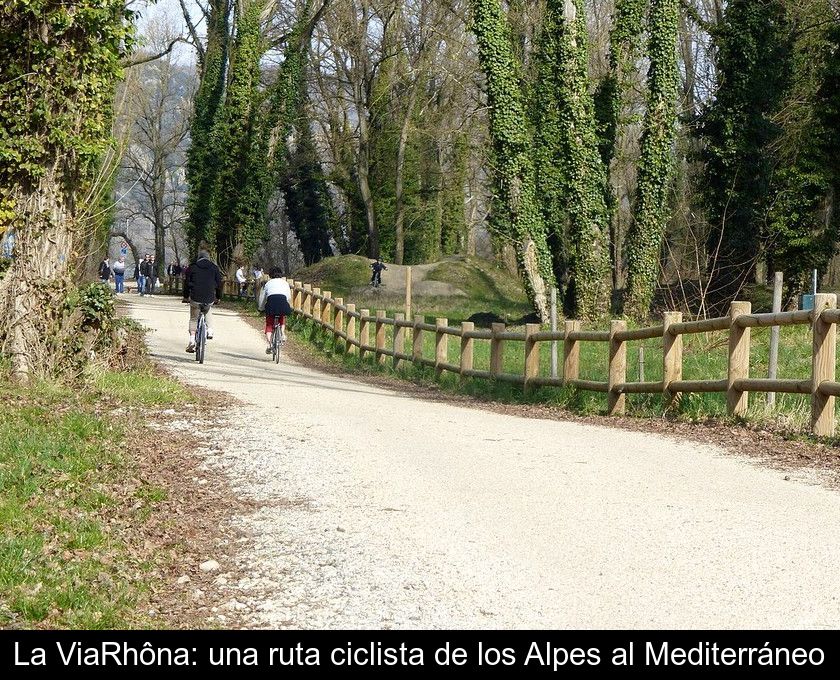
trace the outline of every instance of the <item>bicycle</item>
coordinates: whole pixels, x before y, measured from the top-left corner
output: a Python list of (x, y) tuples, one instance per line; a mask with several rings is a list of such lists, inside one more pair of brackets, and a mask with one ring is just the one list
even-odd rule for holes
[(271, 339), (272, 358), (275, 364), (279, 364), (281, 351), (281, 348), (284, 342), (280, 329), (281, 329), (279, 317), (275, 316)]
[(207, 330), (206, 315), (210, 308), (210, 304), (202, 303), (199, 307), (199, 312), (195, 336), (195, 358), (200, 364), (204, 364), (205, 351), (207, 336)]

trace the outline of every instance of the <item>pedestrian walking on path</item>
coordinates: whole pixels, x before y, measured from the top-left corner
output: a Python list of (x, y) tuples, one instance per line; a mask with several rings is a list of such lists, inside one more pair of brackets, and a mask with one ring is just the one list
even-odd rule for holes
[(121, 295), (124, 291), (124, 278), (126, 269), (125, 256), (120, 256), (113, 266), (113, 273), (115, 284), (115, 292)]

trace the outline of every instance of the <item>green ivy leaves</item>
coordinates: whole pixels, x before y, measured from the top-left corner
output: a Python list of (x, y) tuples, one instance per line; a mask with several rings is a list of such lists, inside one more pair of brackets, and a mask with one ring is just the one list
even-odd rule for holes
[(637, 211), (627, 237), (628, 278), (624, 310), (627, 315), (640, 319), (647, 317), (658, 280), (660, 251), (670, 211), (667, 193), (674, 163), (673, 148), (676, 125), (676, 106), (679, 82), (677, 54), (679, 0), (650, 0), (648, 55), (649, 59), (647, 109), (643, 126), (637, 188)]

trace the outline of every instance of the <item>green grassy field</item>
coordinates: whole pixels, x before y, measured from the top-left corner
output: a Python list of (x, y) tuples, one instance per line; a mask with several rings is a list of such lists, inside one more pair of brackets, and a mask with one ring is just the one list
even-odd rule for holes
[[(102, 404), (160, 406), (182, 403), (189, 397), (182, 387), (170, 379), (143, 370), (124, 372), (101, 372), (82, 390), (48, 384), (22, 389), (0, 379), (0, 397), (4, 404), (0, 430), (0, 627), (33, 627), (106, 629), (140, 625), (134, 608), (144, 589), (143, 571), (149, 567), (129, 557), (123, 537), (111, 529), (109, 519), (117, 506), (126, 502), (118, 497), (125, 481), (136, 473), (125, 448), (132, 446), (133, 423), (129, 417), (118, 420), (103, 410)], [(140, 522), (165, 495), (165, 490), (141, 484), (130, 504), (138, 504), (136, 520)]]
[[(604, 413), (607, 405), (605, 394), (565, 388), (538, 388), (525, 395), (521, 386), (481, 379), (460, 380), (459, 376), (445, 372), (438, 380), (445, 388), (465, 392), (486, 398), (517, 402), (541, 402), (554, 404), (582, 413)], [(684, 336), (683, 379), (725, 379), (727, 370), (727, 335), (725, 331)], [(345, 354), (342, 344), (334, 348), (332, 335), (323, 331), (310, 322), (299, 319), (292, 325), (301, 337), (333, 355), (351, 370), (359, 369), (397, 373), (411, 379), (434, 380), (434, 371), (404, 362), (398, 372), (392, 369), (390, 356), (383, 366), (374, 365), (371, 354), (362, 362), (355, 356)], [(751, 393), (748, 420), (775, 421), (791, 432), (805, 432), (809, 423), (810, 409), (808, 395), (778, 394), (774, 411), (767, 411), (765, 394)], [(780, 343), (778, 378), (809, 379), (811, 370), (811, 338), (808, 326), (782, 328)], [(726, 402), (724, 393), (693, 393), (682, 395), (678, 403), (671, 407), (671, 414), (692, 421), (726, 417)], [(654, 340), (628, 342), (627, 381), (640, 380), (639, 349), (644, 348), (644, 380), (657, 381), (662, 379), (662, 341)], [(608, 346), (606, 342), (581, 342), (580, 378), (606, 382), (608, 371)], [(754, 377), (767, 377), (770, 329), (752, 329), (750, 375)], [(632, 395), (627, 395), (627, 411), (629, 415), (649, 417), (663, 415), (664, 405), (661, 395)], [(503, 346), (503, 372), (522, 375), (524, 368), (524, 342), (506, 341)], [(474, 340), (474, 369), (489, 370), (490, 349), (488, 340)], [(540, 346), (540, 375), (550, 376), (551, 343), (541, 342)], [(460, 358), (460, 339), (451, 336), (448, 341), (448, 363), (458, 365)], [(430, 359), (434, 357), (434, 333), (424, 332), (423, 356)], [(386, 348), (393, 347), (393, 328), (386, 325)], [(558, 372), (562, 376), (562, 343), (558, 343)], [(371, 345), (375, 333), (371, 323)], [(410, 354), (410, 339), (405, 346)]]
[[(455, 285), (468, 296), (428, 297), (414, 296), (412, 314), (423, 314), (430, 323), (437, 317), (446, 318), (451, 327), (475, 314), (489, 314), (508, 323), (508, 330), (524, 331), (524, 319), (531, 311), (519, 280), (488, 262), (474, 258), (455, 258), (437, 263), (425, 278)], [(389, 318), (404, 310), (404, 297), (378, 293), (364, 285), (369, 277), (368, 259), (357, 256), (329, 258), (294, 275), (294, 279), (305, 281), (357, 305), (355, 309), (384, 310)], [(513, 401), (535, 401), (553, 403), (582, 413), (598, 413), (606, 411), (606, 394), (555, 388), (539, 388), (524, 396), (520, 386), (479, 379), (462, 380), (445, 372), (438, 380), (445, 388), (461, 390), (481, 397)], [(683, 336), (683, 379), (725, 379), (726, 375), (728, 335), (726, 331)], [(768, 411), (765, 394), (751, 393), (748, 420), (772, 422), (791, 432), (807, 432), (810, 414), (808, 395), (777, 394), (775, 409)], [(778, 378), (809, 379), (811, 370), (811, 334), (807, 325), (781, 328)], [(657, 381), (662, 379), (662, 343), (660, 339), (627, 342), (627, 381), (639, 381), (639, 348), (644, 350), (644, 380)], [(724, 393), (686, 393), (669, 413), (690, 420), (727, 417)], [(608, 344), (604, 342), (581, 342), (580, 377), (605, 382), (608, 371)], [(750, 377), (767, 377), (770, 329), (752, 329)], [(627, 414), (658, 417), (664, 410), (662, 395), (627, 395)], [(524, 342), (504, 342), (503, 372), (522, 374), (524, 367)], [(766, 287), (754, 286), (744, 293), (756, 312), (767, 311), (771, 300)], [(298, 321), (294, 327), (306, 338), (331, 352), (332, 337)], [(489, 341), (474, 340), (474, 369), (489, 370), (490, 352)], [(433, 371), (404, 364), (399, 374), (414, 379), (434, 379)], [(540, 343), (540, 374), (550, 376), (551, 343)], [(448, 338), (448, 363), (459, 364), (459, 338)], [(434, 333), (424, 333), (424, 357), (434, 357)], [(335, 356), (354, 371), (359, 361), (338, 351)], [(365, 363), (362, 369), (392, 371), (389, 360), (384, 367)], [(393, 327), (385, 326), (387, 348), (392, 347)], [(558, 367), (562, 377), (562, 343), (558, 343)], [(605, 330), (603, 322), (590, 327)]]
[[(448, 284), (465, 295), (425, 295), (415, 293), (412, 297), (412, 313), (436, 317), (445, 317), (456, 323), (478, 313), (495, 315), (500, 320), (519, 320), (533, 312), (519, 279), (487, 260), (471, 257), (448, 258), (434, 265), (425, 276), (426, 281)], [(294, 274), (291, 278), (311, 284), (355, 304), (357, 309), (387, 310), (392, 317), (394, 312), (404, 312), (405, 295), (403, 287), (397, 292), (387, 288), (373, 289), (368, 284), (370, 277), (369, 259), (354, 255), (344, 255), (325, 259)]]

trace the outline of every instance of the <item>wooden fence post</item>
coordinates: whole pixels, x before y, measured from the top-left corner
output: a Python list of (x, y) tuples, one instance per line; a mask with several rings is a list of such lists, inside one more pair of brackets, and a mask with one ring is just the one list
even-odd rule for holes
[(491, 377), (495, 377), (499, 375), (503, 372), (503, 340), (497, 336), (505, 331), (505, 323), (491, 323), (491, 329), (492, 337), (490, 343), (490, 369)]
[(412, 360), (415, 364), (419, 363), (423, 353), (423, 331), (418, 326), (418, 324), (425, 324), (425, 317), (422, 315), (415, 315), (414, 319), (414, 323), (412, 331)]
[(836, 372), (836, 324), (823, 321), (820, 313), (826, 309), (834, 309), (838, 306), (836, 294), (817, 293), (814, 302), (814, 319), (813, 323), (811, 411), (811, 425), (813, 434), (819, 436), (833, 436), (835, 432), (835, 397), (823, 393), (820, 389), (821, 383), (827, 381), (835, 382)]
[(540, 362), (539, 347), (538, 343), (532, 340), (531, 336), (540, 331), (540, 324), (526, 324), (525, 331), (524, 354), (524, 376), (523, 389), (526, 394), (532, 389), (531, 380), (539, 376)]
[(569, 334), (580, 330), (581, 322), (577, 320), (566, 320), (564, 326), (564, 360), (563, 383), (567, 384), (579, 378), (580, 346), (578, 340), (570, 339)]
[(317, 325), (320, 325), (322, 321), (321, 316), (321, 309), (322, 303), (320, 297), (315, 297), (320, 296), (321, 292), (320, 288), (315, 287), (317, 288), (313, 288), (312, 294), (313, 298), (312, 311), (313, 320), (315, 321)]
[(609, 358), (608, 375), (608, 414), (613, 415), (621, 415), (625, 414), (626, 396), (623, 392), (617, 392), (616, 386), (626, 382), (626, 360), (627, 348), (626, 341), (617, 339), (616, 334), (627, 329), (627, 323), (623, 320), (612, 320), (610, 324)]
[(356, 340), (356, 318), (352, 315), (356, 312), (355, 304), (351, 303), (347, 303), (347, 321), (346, 336), (347, 334), (346, 349), (347, 353), (352, 355), (357, 353), (357, 349), (352, 341)]
[(303, 289), (302, 298), (303, 296), (302, 305), (302, 310), (305, 317), (311, 315), (312, 309), (312, 288), (311, 284), (304, 284)]
[(293, 311), (299, 311), (300, 309), (299, 291), (298, 288), (299, 282), (292, 279), (289, 283), (291, 291), (291, 295), (292, 299), (290, 301)]
[(748, 402), (748, 392), (739, 390), (734, 386), (737, 380), (749, 378), (750, 336), (750, 328), (742, 328), (737, 325), (736, 321), (739, 316), (751, 313), (751, 302), (733, 301), (730, 305), (730, 317), (727, 389), (727, 406), (729, 414), (741, 417), (747, 414)]
[(360, 335), (359, 338), (360, 345), (359, 352), (359, 356), (360, 360), (364, 358), (366, 351), (365, 347), (370, 345), (370, 333), (369, 322), (365, 318), (370, 316), (370, 310), (366, 309), (362, 309), (360, 312), (361, 316), (359, 326)]
[(464, 373), (473, 369), (473, 357), (474, 339), (464, 334), (474, 331), (474, 322), (464, 321), (460, 324), (462, 333), (460, 347), (460, 376), (462, 381), (467, 377)]
[(383, 352), (385, 348), (385, 325), (382, 320), (386, 317), (386, 310), (376, 310), (375, 335), (375, 360), (377, 364), (383, 364), (385, 361), (385, 356)]
[[(397, 354), (405, 354), (405, 338), (406, 328), (395, 323), (393, 335), (393, 352), (394, 350), (393, 365), (394, 369), (398, 369), (401, 364), (401, 359), (397, 357)], [(405, 317), (404, 313), (395, 313), (395, 322), (405, 321)]]
[(665, 408), (671, 407), (677, 397), (677, 393), (670, 389), (670, 383), (682, 380), (682, 354), (683, 344), (682, 335), (670, 333), (670, 325), (682, 322), (682, 312), (664, 312), (663, 317), (663, 395)]
[(331, 291), (324, 291), (323, 293), (324, 299), (322, 305), (322, 314), (321, 318), (323, 326), (327, 329), (331, 329), (332, 323), (332, 311), (331, 306), (332, 304), (329, 300), (331, 299), (332, 295)]
[(440, 330), (448, 325), (448, 319), (444, 318), (436, 318), (436, 328), (437, 326), (435, 341), (435, 377), (439, 378), (443, 370), (440, 365), (447, 362), (448, 356), (448, 335)]
[(336, 298), (335, 302), (336, 306), (335, 310), (334, 327), (334, 343), (333, 347), (334, 351), (337, 351), (340, 345), (341, 338), (339, 334), (343, 332), (344, 322), (344, 313), (340, 307), (344, 305), (343, 298)]

